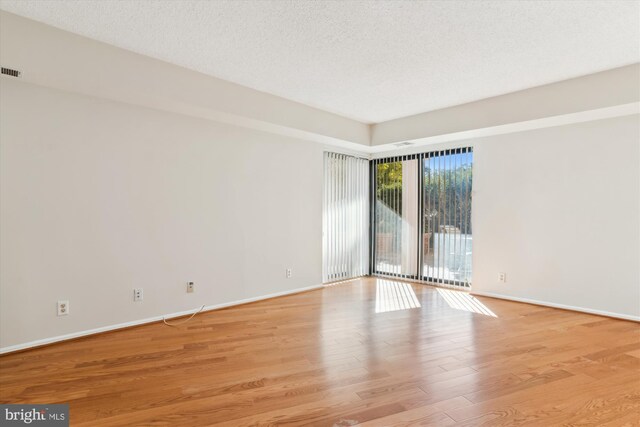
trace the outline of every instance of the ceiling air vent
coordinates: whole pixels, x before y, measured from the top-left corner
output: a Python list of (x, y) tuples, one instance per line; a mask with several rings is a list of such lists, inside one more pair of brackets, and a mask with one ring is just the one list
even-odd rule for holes
[(394, 145), (397, 147), (404, 147), (408, 146), (413, 145), (413, 143), (408, 141), (403, 141), (405, 142), (401, 142), (393, 144)]
[(21, 76), (21, 72), (17, 70), (3, 67), (1, 67), (1, 74), (7, 75), (15, 77), (19, 77)]

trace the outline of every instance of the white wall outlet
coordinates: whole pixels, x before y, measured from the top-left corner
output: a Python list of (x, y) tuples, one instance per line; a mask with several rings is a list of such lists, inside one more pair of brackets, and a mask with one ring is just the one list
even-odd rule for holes
[(195, 283), (193, 282), (187, 282), (187, 286), (186, 291), (188, 293), (193, 293), (195, 290)]
[(500, 272), (498, 276), (498, 278), (499, 282), (504, 283), (506, 283), (506, 273), (504, 272)]
[(141, 288), (137, 288), (133, 290), (133, 296), (134, 302), (142, 301), (143, 299), (143, 289)]
[(61, 300), (57, 301), (57, 315), (60, 316), (65, 316), (69, 314), (69, 301), (67, 300)]
[(286, 271), (286, 278), (291, 278), (292, 276), (292, 270), (291, 268), (287, 268)]

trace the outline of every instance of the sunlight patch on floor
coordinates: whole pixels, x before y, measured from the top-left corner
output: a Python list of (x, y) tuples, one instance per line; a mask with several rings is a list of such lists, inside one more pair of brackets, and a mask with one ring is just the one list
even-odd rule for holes
[(324, 283), (323, 286), (328, 287), (333, 286), (340, 285), (361, 280), (363, 278), (361, 277), (356, 277), (356, 278), (341, 280), (332, 282)]
[(376, 283), (376, 296), (375, 313), (382, 313), (417, 308), (421, 307), (414, 291), (410, 284), (386, 280), (378, 279)]
[(451, 308), (484, 315), (492, 317), (499, 317), (494, 313), (480, 301), (476, 298), (468, 293), (443, 289), (437, 289), (437, 291), (443, 298)]

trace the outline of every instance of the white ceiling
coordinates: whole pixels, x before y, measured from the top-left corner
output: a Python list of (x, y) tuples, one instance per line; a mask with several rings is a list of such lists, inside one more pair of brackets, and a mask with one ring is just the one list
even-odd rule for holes
[(640, 61), (640, 1), (628, 1), (470, 1), (299, 1), (85, 0), (0, 0), (2, 9), (110, 44), (368, 123), (375, 123), (467, 102), (616, 67)]

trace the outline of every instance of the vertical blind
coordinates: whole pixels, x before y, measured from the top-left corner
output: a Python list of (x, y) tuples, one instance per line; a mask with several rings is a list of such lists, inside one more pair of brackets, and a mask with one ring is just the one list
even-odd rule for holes
[(453, 149), (373, 160), (373, 238), (372, 262), (374, 274), (427, 281), (433, 283), (469, 287), (471, 280), (472, 230), (471, 225), (472, 173), (473, 152), (471, 147)]
[(324, 191), (323, 214), (323, 282), (329, 282), (351, 278), (368, 274), (369, 266), (369, 160), (341, 154), (325, 152), (324, 159)]

